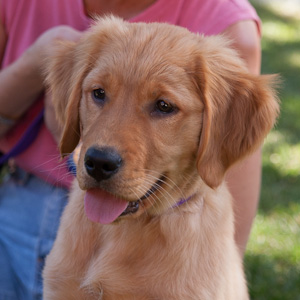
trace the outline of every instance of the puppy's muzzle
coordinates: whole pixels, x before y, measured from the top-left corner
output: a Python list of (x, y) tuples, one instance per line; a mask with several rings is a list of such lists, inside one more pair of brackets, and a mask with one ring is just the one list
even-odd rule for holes
[(117, 151), (114, 148), (108, 147), (99, 148), (95, 147), (91, 147), (86, 152), (84, 160), (85, 168), (88, 174), (98, 182), (108, 179), (118, 172), (123, 162), (121, 157)]

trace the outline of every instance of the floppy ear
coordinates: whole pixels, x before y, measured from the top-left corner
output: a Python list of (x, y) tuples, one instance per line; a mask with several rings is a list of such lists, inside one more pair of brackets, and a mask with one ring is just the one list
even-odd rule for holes
[(80, 119), (79, 112), (80, 102), (82, 95), (82, 83), (87, 74), (93, 67), (100, 54), (103, 45), (108, 43), (111, 35), (125, 30), (126, 24), (119, 18), (108, 16), (107, 17), (95, 19), (94, 24), (81, 38), (77, 43), (69, 42), (59, 42), (53, 54), (46, 63), (46, 83), (50, 88), (56, 113), (58, 120), (63, 126), (63, 132), (59, 147), (62, 156), (67, 155), (73, 151), (79, 142), (80, 136)]
[(79, 111), (79, 106), (81, 95), (81, 84), (84, 73), (76, 61), (76, 43), (70, 42), (59, 42), (56, 46), (53, 56), (49, 58), (46, 71), (47, 76), (46, 78), (46, 82), (49, 86), (52, 95), (53, 103), (58, 121), (63, 127), (62, 137), (60, 143), (60, 150), (62, 157), (72, 152), (78, 143), (80, 138)]
[(232, 164), (254, 151), (262, 144), (263, 140), (274, 124), (279, 112), (279, 107), (278, 100), (272, 87), (276, 80), (276, 76), (255, 76), (248, 73), (242, 62), (234, 51), (228, 48), (228, 43), (221, 37), (206, 38), (201, 43), (201, 65), (198, 69), (197, 80), (204, 104), (203, 123), (198, 152), (197, 165), (199, 174), (208, 185), (213, 188), (218, 186), (222, 181), (226, 171)]
[(77, 145), (80, 139), (80, 121), (79, 112), (80, 102), (82, 95), (82, 82), (96, 61), (99, 50), (99, 44), (92, 42), (99, 39), (98, 31), (94, 29), (90, 29), (87, 33), (83, 35), (77, 43), (74, 42), (58, 41), (52, 56), (48, 58), (45, 69), (46, 75), (46, 83), (49, 87), (57, 118), (60, 123), (63, 127), (63, 131), (59, 146), (61, 155), (65, 156), (71, 153)]

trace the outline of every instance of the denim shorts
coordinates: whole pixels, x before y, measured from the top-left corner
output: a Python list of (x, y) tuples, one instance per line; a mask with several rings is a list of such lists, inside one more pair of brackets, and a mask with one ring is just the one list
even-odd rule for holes
[(68, 191), (63, 188), (55, 187), (34, 176), (27, 173), (22, 170), (18, 169), (13, 173), (5, 178), (0, 187), (0, 300), (33, 300), (42, 299), (42, 274), (45, 258), (51, 249), (55, 238), (62, 212), (67, 202)]

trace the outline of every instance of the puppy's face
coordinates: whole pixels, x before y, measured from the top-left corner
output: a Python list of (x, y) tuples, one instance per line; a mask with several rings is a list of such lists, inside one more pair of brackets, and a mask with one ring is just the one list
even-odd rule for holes
[(181, 28), (164, 24), (130, 24), (114, 18), (101, 19), (83, 38), (78, 44), (62, 44), (49, 67), (48, 81), (51, 87), (59, 119), (63, 122), (64, 132), (60, 147), (62, 154), (71, 152), (81, 138), (81, 148), (77, 171), (77, 178), (81, 189), (86, 190), (85, 205), (87, 214), (94, 222), (109, 223), (121, 218), (136, 217), (147, 211), (150, 215), (159, 213), (174, 206), (179, 199), (189, 197), (200, 174), (205, 183), (211, 187), (219, 185), (227, 168), (233, 163), (254, 149), (261, 141), (274, 122), (278, 108), (266, 79), (253, 78), (245, 72), (239, 59), (230, 49), (217, 49), (226, 44), (223, 39), (198, 37)]
[[(154, 205), (155, 211), (174, 205), (183, 194), (181, 183), (191, 176), (195, 167), (201, 124), (200, 117), (204, 104), (200, 101), (184, 64), (179, 63), (188, 54), (179, 52), (170, 56), (167, 49), (160, 49), (160, 41), (154, 41), (155, 37), (151, 38), (146, 45), (141, 45), (140, 40), (144, 37), (141, 32), (141, 36), (133, 37), (120, 46), (118, 38), (101, 47), (103, 52), (83, 81), (79, 112), (82, 145), (78, 168), (78, 180), (81, 188), (87, 190), (99, 188), (129, 201), (133, 201), (126, 212), (135, 212), (134, 217)], [(142, 48), (147, 47), (153, 47), (152, 52)]]

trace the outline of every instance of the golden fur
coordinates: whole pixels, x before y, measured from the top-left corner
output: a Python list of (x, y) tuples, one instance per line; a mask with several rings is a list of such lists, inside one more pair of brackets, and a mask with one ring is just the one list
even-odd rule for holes
[[(51, 88), (59, 120), (64, 126), (60, 147), (61, 153), (65, 155), (73, 151), (81, 138), (82, 142), (77, 169), (77, 179), (74, 183), (53, 250), (47, 258), (44, 274), (44, 299), (80, 299), (129, 300), (172, 299), (247, 300), (248, 296), (242, 265), (234, 240), (234, 220), (230, 195), (223, 180), (226, 170), (234, 163), (255, 150), (259, 146), (274, 123), (279, 109), (272, 87), (273, 76), (254, 76), (248, 73), (242, 62), (223, 37), (204, 37), (193, 34), (182, 28), (165, 24), (131, 24), (110, 16), (100, 20), (82, 38), (78, 43), (61, 43), (48, 66), (48, 82)], [(151, 196), (144, 200), (136, 213), (118, 218), (113, 224), (105, 225), (91, 222), (85, 215), (83, 199), (86, 189), (100, 188), (129, 201), (140, 199), (163, 176), (163, 182)], [(84, 155), (90, 146), (108, 146), (117, 149), (125, 163), (117, 174), (106, 180), (95, 182), (87, 173), (84, 167)], [(108, 99), (103, 105), (96, 104), (90, 93), (99, 86), (106, 91)], [(177, 109), (171, 113), (162, 113), (156, 109), (158, 99), (163, 99)], [(189, 201), (177, 207), (173, 206), (181, 199), (191, 197)]]

